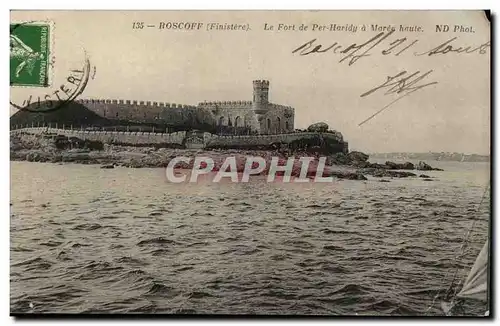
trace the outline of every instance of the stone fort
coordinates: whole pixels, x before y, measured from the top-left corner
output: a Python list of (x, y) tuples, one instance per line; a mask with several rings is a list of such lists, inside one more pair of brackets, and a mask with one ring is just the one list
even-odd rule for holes
[[(56, 110), (38, 113), (30, 110), (20, 110), (10, 118), (12, 132), (49, 133), (118, 145), (184, 148), (270, 150), (281, 149), (295, 151), (310, 150), (314, 152), (333, 153), (348, 153), (348, 144), (339, 131), (329, 130), (328, 124), (321, 122), (309, 126), (306, 131), (295, 130), (294, 125), (295, 109), (289, 106), (274, 104), (269, 101), (269, 80), (253, 80), (253, 100), (232, 101), (202, 102), (197, 105), (184, 105), (160, 102), (100, 99), (83, 99), (68, 103), (64, 110)], [(46, 101), (41, 104), (32, 104), (52, 108), (58, 104)]]
[(196, 106), (166, 103), (162, 102), (98, 99), (82, 99), (77, 102), (102, 117), (112, 121), (120, 121), (120, 125), (145, 125), (154, 126), (160, 130), (166, 128), (166, 132), (170, 132), (183, 125), (186, 129), (198, 129), (197, 125), (210, 126), (220, 134), (278, 134), (294, 132), (294, 120), (295, 112), (293, 107), (271, 103), (269, 99), (269, 90), (270, 84), (268, 80), (253, 80), (253, 97), (251, 101), (232, 101), (202, 102)]

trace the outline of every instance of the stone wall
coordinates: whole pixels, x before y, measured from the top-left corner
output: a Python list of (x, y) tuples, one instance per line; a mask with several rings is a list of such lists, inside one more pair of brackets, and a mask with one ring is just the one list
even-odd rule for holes
[(210, 110), (214, 115), (218, 126), (249, 127), (253, 130), (257, 130), (262, 134), (270, 134), (294, 132), (294, 108), (287, 106), (270, 103), (264, 104), (266, 113), (262, 115), (257, 115), (253, 109), (251, 101), (219, 101), (217, 102), (202, 102), (198, 104), (199, 108)]
[(272, 144), (280, 144), (278, 143), (287, 144), (301, 140), (314, 139), (319, 136), (325, 139), (329, 139), (335, 143), (339, 143), (339, 148), (343, 148), (341, 151), (347, 151), (347, 146), (335, 133), (300, 132), (291, 133), (270, 135), (235, 136), (214, 137), (209, 140), (206, 145), (207, 148), (228, 148), (251, 147), (268, 146)]
[(266, 113), (258, 116), (253, 109), (251, 101), (234, 101), (200, 102), (198, 106), (175, 104), (161, 102), (103, 99), (82, 99), (76, 101), (98, 115), (109, 120), (128, 121), (132, 123), (149, 124), (160, 126), (178, 126), (196, 129), (206, 129), (208, 125), (215, 128), (222, 127), (248, 128), (253, 132), (264, 134), (294, 132), (294, 111), (292, 107), (270, 103), (266, 104)]
[(258, 124), (256, 124), (255, 114), (252, 109), (252, 102), (248, 101), (220, 101), (218, 102), (202, 102), (197, 106), (201, 109), (209, 110), (214, 116), (217, 126), (244, 127), (249, 127), (253, 130), (258, 130)]
[(299, 132), (282, 134), (268, 135), (228, 136), (220, 136), (204, 132), (199, 132), (195, 133), (182, 131), (173, 133), (135, 132), (111, 131), (96, 131), (80, 130), (60, 129), (44, 127), (33, 127), (14, 130), (10, 133), (17, 133), (22, 132), (34, 134), (52, 133), (62, 135), (69, 137), (75, 137), (86, 140), (99, 141), (110, 144), (129, 144), (133, 145), (150, 144), (169, 144), (182, 146), (186, 146), (186, 139), (190, 144), (199, 143), (189, 141), (190, 137), (201, 138), (199, 148), (217, 148), (228, 149), (249, 148), (247, 149), (267, 148), (275, 144), (290, 144), (297, 141), (302, 142), (320, 139), (322, 144), (328, 142), (335, 151), (348, 153), (348, 143), (342, 141), (340, 133), (331, 133)]
[(294, 131), (294, 110), (291, 106), (286, 106), (269, 103), (268, 106), (268, 112), (262, 116), (260, 123), (260, 129), (262, 134), (269, 134), (288, 133)]
[(90, 110), (105, 118), (112, 120), (128, 121), (142, 123), (148, 123), (160, 125), (195, 125), (200, 124), (215, 125), (216, 120), (212, 113), (208, 110), (201, 109), (195, 106), (189, 105), (174, 104), (162, 102), (141, 101), (98, 99), (83, 99), (75, 101)]
[(68, 137), (76, 137), (85, 140), (100, 141), (111, 144), (131, 144), (135, 145), (146, 144), (165, 144), (182, 145), (185, 138), (186, 132), (183, 131), (169, 134), (165, 133), (141, 132), (104, 131), (73, 130), (42, 127), (33, 127), (10, 131), (14, 133), (19, 132), (23, 132), (35, 134), (51, 133), (55, 134), (64, 135)]

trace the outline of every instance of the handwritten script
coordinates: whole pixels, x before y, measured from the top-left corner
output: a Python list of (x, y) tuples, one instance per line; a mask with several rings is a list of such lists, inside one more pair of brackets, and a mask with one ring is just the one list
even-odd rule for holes
[[(337, 42), (331, 44), (326, 46), (318, 42), (316, 38), (309, 41), (295, 48), (291, 53), (303, 56), (325, 54), (325, 53), (336, 54), (340, 56), (339, 63), (347, 62), (348, 66), (352, 66), (361, 59), (378, 54), (384, 56), (399, 56), (405, 53), (409, 53), (409, 49), (416, 47), (419, 41), (418, 39), (408, 40), (408, 37), (390, 38), (396, 31), (392, 30), (385, 32), (381, 32), (365, 41), (360, 43), (353, 43), (346, 46)], [(401, 99), (417, 91), (438, 83), (437, 81), (427, 82), (425, 81), (434, 70), (430, 70), (424, 73), (418, 71), (410, 74), (405, 70), (393, 76), (387, 76), (386, 81), (372, 89), (360, 95), (362, 97), (366, 97), (380, 90), (385, 90), (384, 95), (399, 94), (397, 98), (357, 125), (361, 126)], [(432, 56), (452, 54), (458, 55), (475, 54), (483, 55), (487, 53), (490, 46), (490, 41), (477, 45), (457, 45), (458, 37), (453, 37), (429, 49), (425, 49), (421, 52), (414, 51), (412, 55), (416, 57), (425, 56)]]
[(421, 83), (434, 71), (430, 70), (422, 74), (419, 70), (409, 75), (407, 71), (403, 71), (393, 76), (388, 76), (386, 81), (380, 85), (360, 95), (360, 97), (365, 97), (380, 90), (386, 90), (384, 95), (395, 94), (399, 94), (401, 95), (388, 104), (360, 123), (358, 125), (360, 126), (373, 118), (401, 99), (419, 90), (432, 85), (439, 84), (435, 81), (425, 83)]
[[(390, 55), (399, 56), (418, 44), (418, 39), (411, 41), (404, 37), (391, 40), (388, 38), (394, 33), (394, 29), (388, 32), (382, 32), (369, 39), (361, 44), (353, 43), (346, 46), (336, 42), (327, 46), (318, 43), (317, 39), (313, 39), (301, 45), (293, 50), (292, 53), (304, 56), (315, 54), (333, 53), (341, 55), (339, 63), (347, 62), (350, 67), (362, 58), (371, 56), (379, 50), (381, 55), (386, 56)], [(458, 38), (454, 37), (428, 50), (421, 52), (414, 52), (413, 56), (421, 56), (425, 55), (429, 56), (440, 55), (444, 55), (449, 53), (462, 54), (486, 54), (490, 44), (490, 40), (484, 43), (476, 46), (468, 45), (458, 45), (454, 43)]]

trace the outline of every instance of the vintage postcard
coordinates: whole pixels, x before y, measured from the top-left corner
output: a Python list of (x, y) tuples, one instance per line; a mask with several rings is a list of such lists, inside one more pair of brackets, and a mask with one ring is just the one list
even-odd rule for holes
[(360, 316), (490, 316), (490, 174), (491, 56), (489, 12), (478, 11), (10, 11), (10, 158), (11, 162), (10, 237), (10, 311), (13, 316), (44, 314), (156, 314)]

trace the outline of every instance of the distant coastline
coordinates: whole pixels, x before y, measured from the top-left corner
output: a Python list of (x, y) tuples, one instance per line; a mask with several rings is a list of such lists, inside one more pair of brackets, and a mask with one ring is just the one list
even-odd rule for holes
[(439, 152), (414, 153), (408, 152), (392, 152), (390, 153), (373, 153), (369, 154), (370, 158), (375, 159), (405, 160), (425, 160), (446, 161), (469, 162), (490, 162), (490, 155), (468, 154), (452, 152)]

